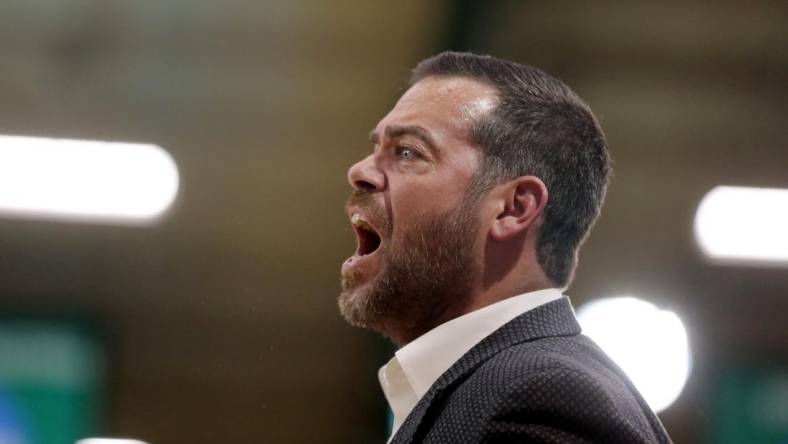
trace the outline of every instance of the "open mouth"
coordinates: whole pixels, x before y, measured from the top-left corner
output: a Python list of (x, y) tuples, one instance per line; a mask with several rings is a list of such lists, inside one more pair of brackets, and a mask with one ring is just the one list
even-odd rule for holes
[(383, 246), (383, 239), (377, 229), (359, 212), (355, 212), (351, 214), (351, 224), (356, 235), (357, 239), (357, 250), (342, 265), (341, 272), (343, 277), (353, 278), (351, 280), (356, 286), (369, 281), (371, 278), (381, 272), (383, 265), (382, 257), (377, 253)]
[(358, 256), (365, 256), (374, 253), (381, 246), (381, 237), (371, 224), (360, 214), (356, 213), (350, 219), (357, 237), (358, 244), (357, 253)]

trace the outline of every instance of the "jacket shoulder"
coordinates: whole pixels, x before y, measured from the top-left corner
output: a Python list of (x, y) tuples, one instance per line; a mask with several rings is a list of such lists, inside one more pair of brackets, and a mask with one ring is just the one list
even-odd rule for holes
[[(589, 339), (580, 335), (565, 337), (552, 337), (517, 344), (502, 351), (484, 362), (457, 385), (444, 399), (444, 405), (435, 425), (439, 429), (442, 420), (464, 424), (466, 437), (472, 434), (478, 438), (466, 442), (529, 438), (538, 442), (542, 440), (556, 442), (670, 442), (659, 421), (618, 367)], [(458, 426), (447, 424), (449, 428)]]

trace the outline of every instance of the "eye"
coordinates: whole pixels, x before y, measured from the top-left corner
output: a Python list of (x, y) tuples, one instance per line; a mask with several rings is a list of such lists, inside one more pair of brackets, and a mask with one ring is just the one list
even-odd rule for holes
[(412, 148), (405, 146), (400, 145), (395, 148), (395, 153), (396, 157), (402, 159), (407, 160), (411, 160), (417, 158), (418, 154), (416, 150)]

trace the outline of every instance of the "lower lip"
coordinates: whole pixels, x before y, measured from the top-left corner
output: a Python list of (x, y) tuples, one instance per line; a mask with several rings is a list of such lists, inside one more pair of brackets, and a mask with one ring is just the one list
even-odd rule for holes
[(351, 273), (358, 273), (361, 282), (366, 281), (376, 274), (379, 270), (380, 266), (379, 255), (382, 246), (380, 246), (375, 251), (369, 254), (361, 256), (357, 254), (357, 253), (350, 257), (342, 264), (341, 273), (344, 275)]

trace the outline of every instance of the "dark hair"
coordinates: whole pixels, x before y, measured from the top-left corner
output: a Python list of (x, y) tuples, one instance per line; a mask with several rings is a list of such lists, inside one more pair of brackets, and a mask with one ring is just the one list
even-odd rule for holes
[(577, 252), (598, 216), (604, 199), (611, 167), (603, 131), (587, 104), (561, 81), (536, 68), (487, 56), (467, 53), (445, 52), (421, 61), (413, 71), (410, 84), (431, 76), (462, 76), (483, 82), (497, 88), (498, 105), (488, 114), (470, 127), (471, 141), (483, 150), (483, 163), (470, 188), (472, 193), (483, 193), (495, 185), (523, 175), (537, 176), (545, 183), (549, 194), (536, 247), (538, 261), (547, 276), (557, 286), (566, 288), (571, 281), (577, 264)]

